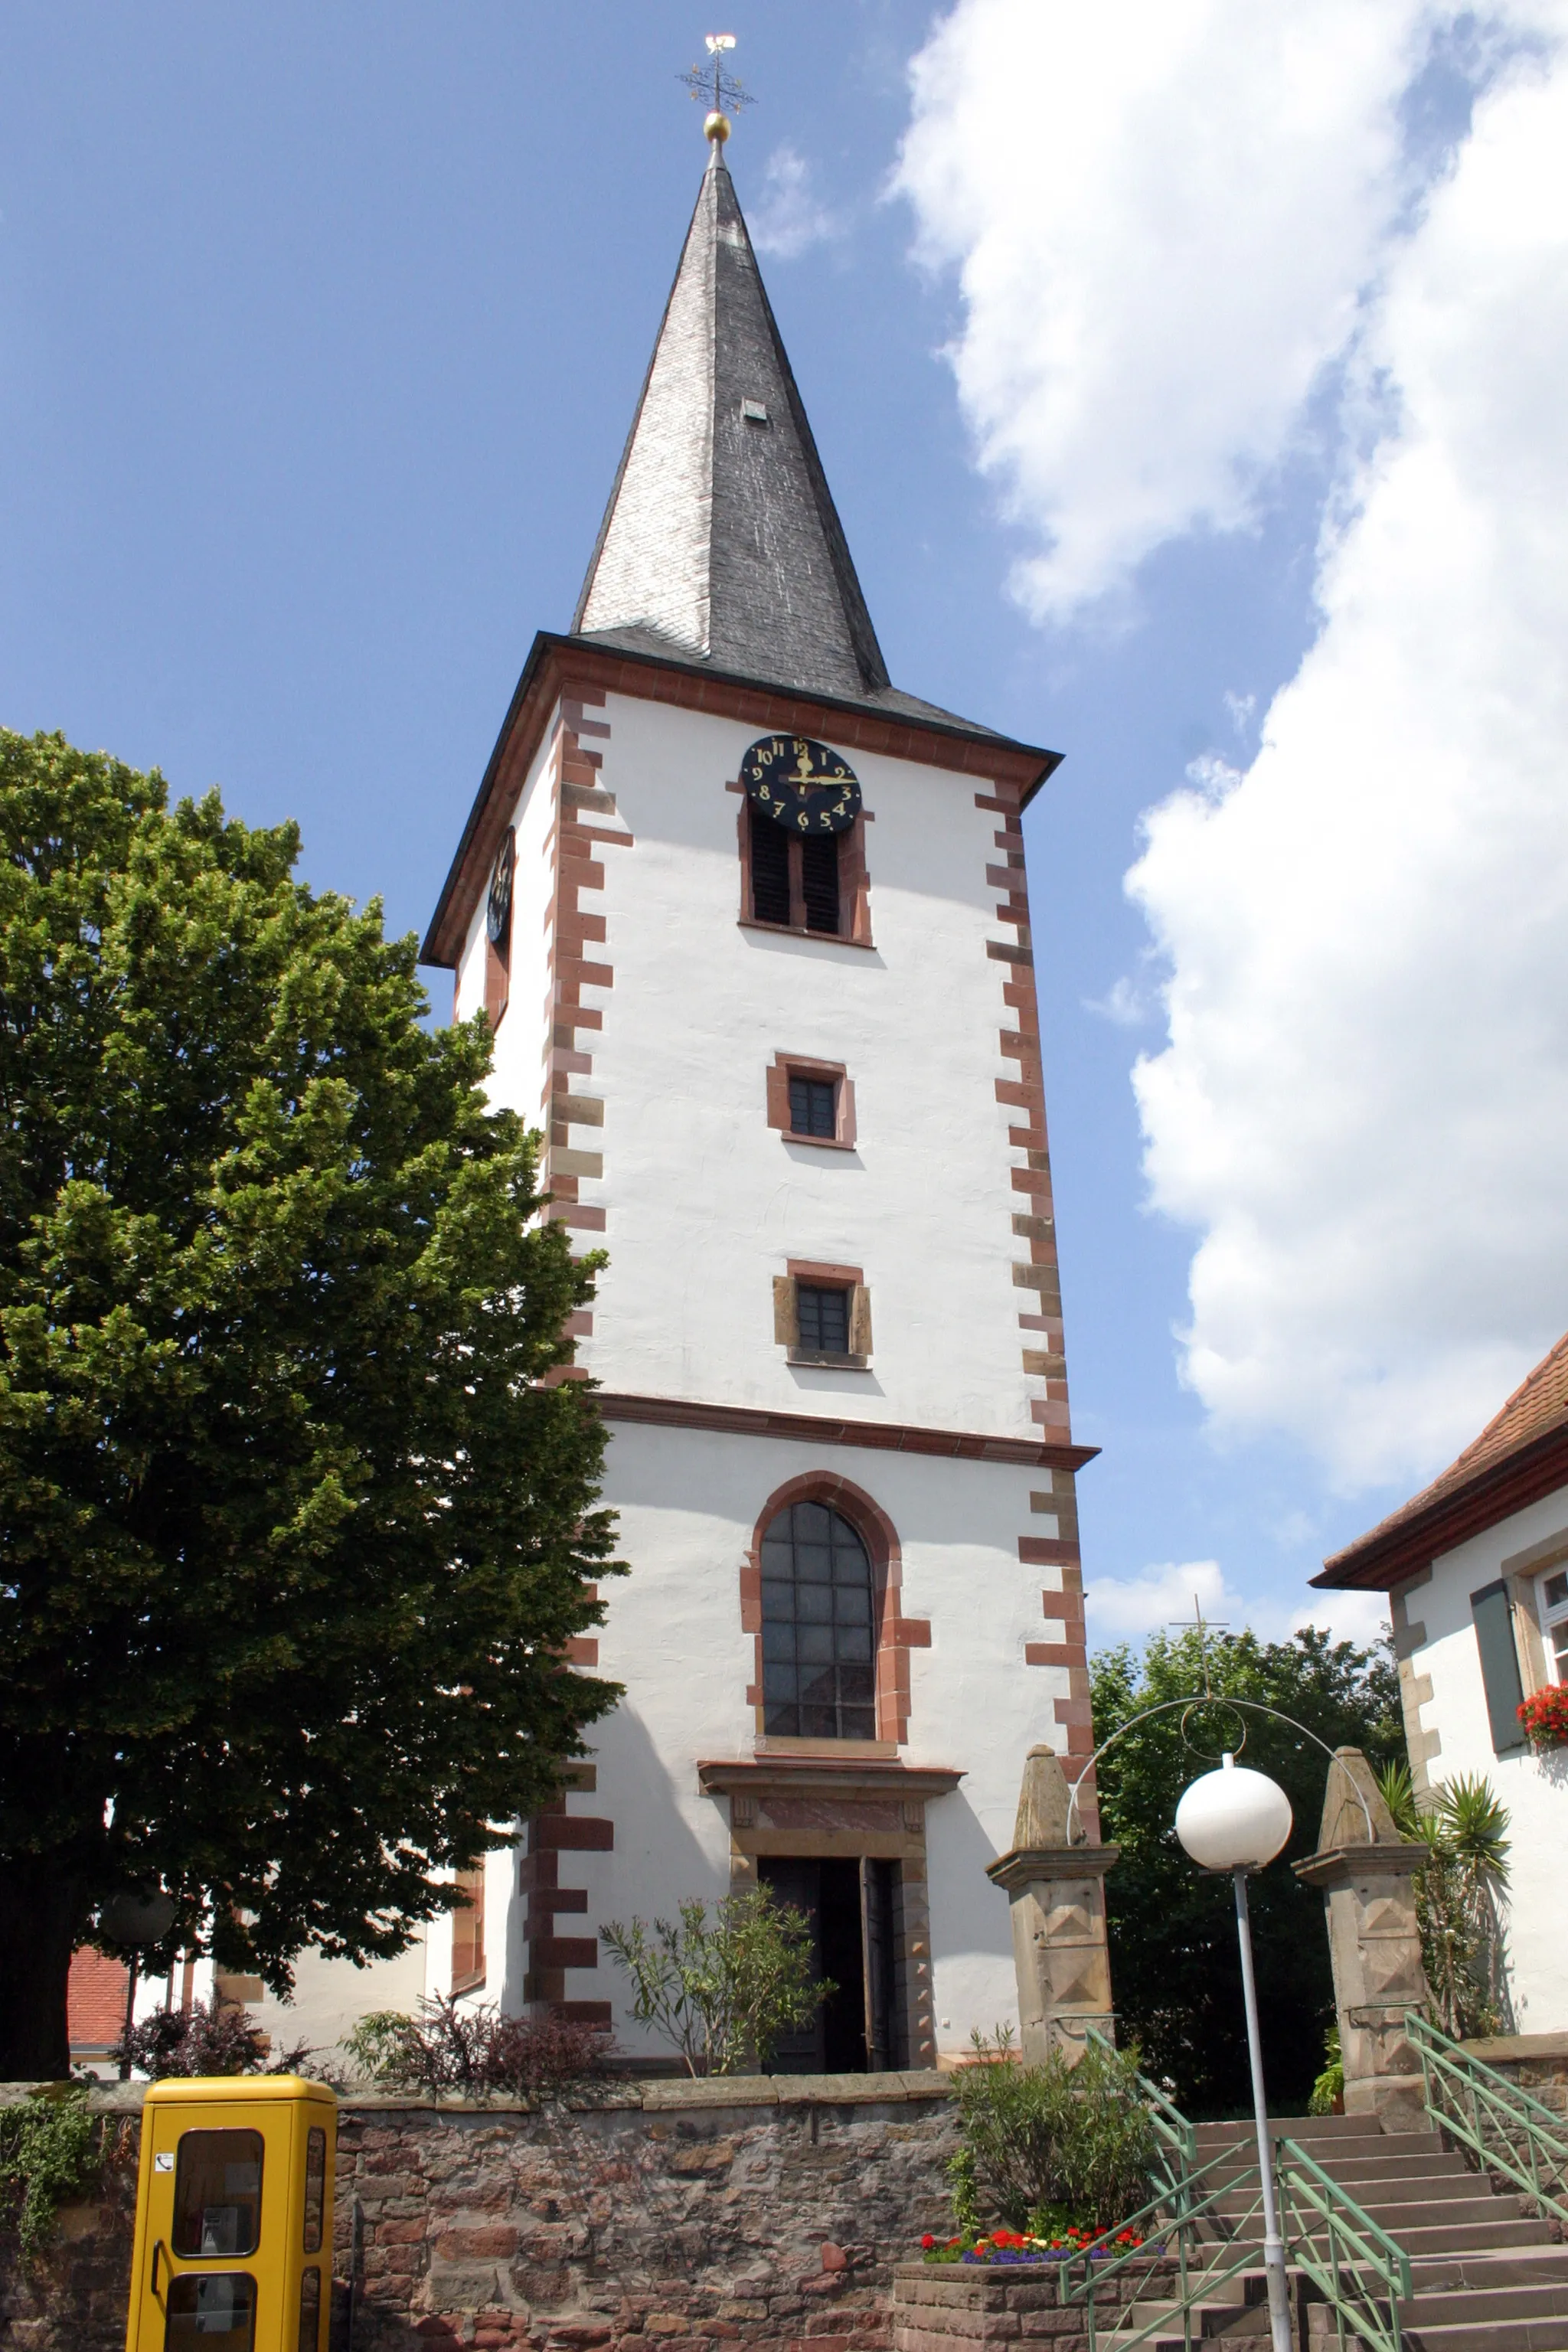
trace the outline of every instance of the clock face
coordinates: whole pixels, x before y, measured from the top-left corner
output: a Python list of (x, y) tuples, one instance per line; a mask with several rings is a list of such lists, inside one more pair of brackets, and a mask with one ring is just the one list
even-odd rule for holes
[(515, 853), (515, 831), (509, 827), (492, 870), (488, 895), (486, 921), (487, 934), (493, 946), (501, 947), (506, 941), (510, 926)]
[(742, 763), (739, 778), (754, 808), (793, 834), (838, 834), (847, 830), (861, 809), (861, 791), (853, 772), (841, 756), (822, 743), (798, 736), (780, 734), (760, 739), (750, 747)]

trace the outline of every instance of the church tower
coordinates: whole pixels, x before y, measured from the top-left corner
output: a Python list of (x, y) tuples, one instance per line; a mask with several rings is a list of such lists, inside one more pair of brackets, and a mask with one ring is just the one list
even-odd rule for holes
[(765, 1880), (812, 1915), (832, 1999), (778, 2063), (811, 2071), (935, 2065), (1016, 2010), (1007, 1900), (984, 1870), (1010, 1843), (1022, 1760), (1037, 1742), (1081, 1759), (1091, 1746), (1073, 1477), (1093, 1450), (1071, 1444), (1020, 816), (1058, 761), (891, 686), (724, 160), (722, 119), (571, 631), (536, 637), (441, 894), (423, 955), (455, 971), (458, 1014), (486, 1007), (496, 1027), (494, 1094), (544, 1130), (551, 1213), (609, 1256), (593, 1310), (574, 1318), (575, 1370), (595, 1380), (610, 1435), (605, 1492), (631, 1570), (582, 1659), (626, 1685), (570, 1792), (476, 1878), (473, 1910), (430, 1930), (430, 1983), (613, 2022), (622, 2048), (653, 2054), (595, 1930)]

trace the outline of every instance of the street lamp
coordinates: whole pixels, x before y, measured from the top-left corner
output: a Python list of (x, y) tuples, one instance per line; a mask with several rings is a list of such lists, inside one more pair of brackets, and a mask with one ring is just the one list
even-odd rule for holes
[(1227, 1751), (1221, 1769), (1200, 1776), (1183, 1793), (1175, 1815), (1176, 1834), (1190, 1857), (1206, 1870), (1230, 1872), (1233, 1875), (1265, 2225), (1264, 2259), (1273, 2352), (1291, 2352), (1292, 2342), (1284, 2246), (1279, 2231), (1261, 2055), (1258, 2005), (1246, 1885), (1247, 1871), (1264, 1866), (1284, 1848), (1292, 1829), (1291, 1807), (1284, 1791), (1264, 1774), (1237, 1766)]

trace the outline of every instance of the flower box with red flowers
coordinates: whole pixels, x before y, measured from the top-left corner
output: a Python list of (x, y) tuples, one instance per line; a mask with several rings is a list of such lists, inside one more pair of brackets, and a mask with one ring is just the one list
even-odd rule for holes
[(981, 2238), (966, 2234), (942, 2241), (929, 2232), (920, 2240), (926, 2263), (960, 2263), (989, 2266), (1058, 2263), (1071, 2255), (1086, 2253), (1096, 2260), (1140, 2250), (1146, 2243), (1141, 2234), (1131, 2230), (1112, 2231), (1092, 2225), (1074, 2223), (1042, 2236), (998, 2229)]
[(1518, 1716), (1532, 1746), (1539, 1749), (1568, 1746), (1568, 1685), (1553, 1684), (1537, 1692), (1518, 1707)]

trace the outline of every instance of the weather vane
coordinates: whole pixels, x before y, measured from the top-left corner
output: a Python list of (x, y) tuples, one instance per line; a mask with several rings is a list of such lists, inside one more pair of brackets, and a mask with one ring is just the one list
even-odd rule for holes
[(710, 62), (707, 68), (698, 64), (678, 79), (687, 87), (695, 101), (710, 106), (704, 131), (721, 144), (728, 136), (730, 126), (725, 110), (736, 111), (756, 102), (740, 81), (723, 70), (723, 58), (737, 46), (733, 34), (710, 34), (705, 37)]

